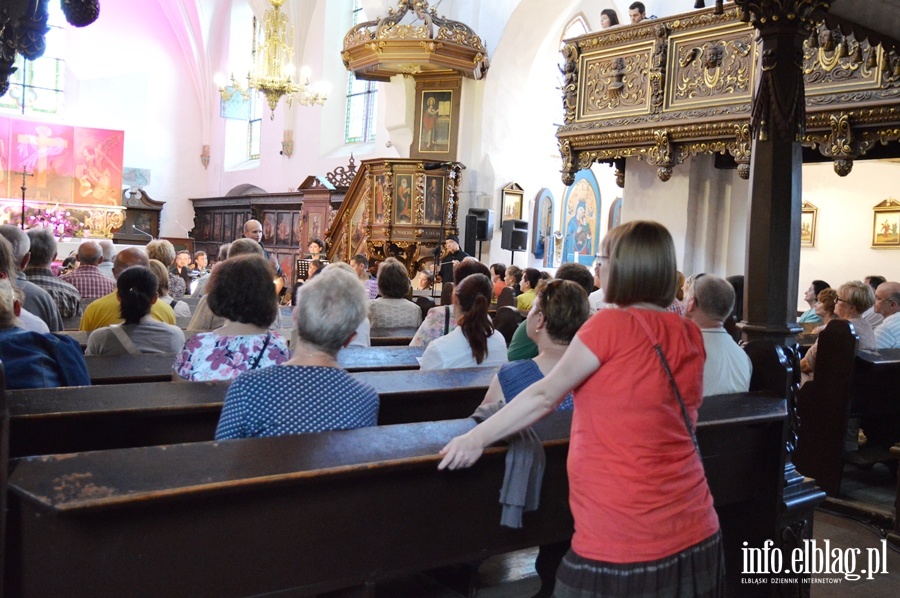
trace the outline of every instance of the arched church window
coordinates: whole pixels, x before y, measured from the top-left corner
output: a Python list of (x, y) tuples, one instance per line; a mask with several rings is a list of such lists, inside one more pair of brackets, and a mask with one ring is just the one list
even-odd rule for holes
[(44, 55), (34, 61), (24, 60), (21, 54), (17, 54), (14, 65), (17, 69), (10, 77), (10, 87), (6, 94), (0, 98), (0, 110), (17, 112), (23, 114), (56, 114), (63, 110), (66, 67), (64, 59), (66, 44), (66, 31), (67, 23), (59, 2), (51, 2), (48, 6), (49, 18), (48, 22), (49, 30), (45, 36), (46, 48)]
[(590, 32), (590, 28), (584, 13), (579, 13), (567, 23), (562, 33), (560, 40), (560, 48), (564, 47), (563, 40), (582, 35)]
[[(348, 78), (347, 97), (347, 109), (345, 123), (345, 143), (361, 143), (375, 141), (375, 121), (377, 90), (377, 83), (373, 81), (358, 80), (351, 72)], [(362, 11), (361, 0), (354, 0), (353, 5), (352, 21), (354, 25), (358, 24), (364, 16)]]

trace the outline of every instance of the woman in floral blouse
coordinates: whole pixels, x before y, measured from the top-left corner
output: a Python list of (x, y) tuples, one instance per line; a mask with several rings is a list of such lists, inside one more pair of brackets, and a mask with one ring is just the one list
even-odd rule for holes
[(287, 342), (283, 337), (269, 328), (278, 315), (277, 297), (272, 282), (275, 273), (268, 262), (259, 255), (239, 255), (224, 261), (214, 269), (207, 287), (209, 307), (214, 314), (225, 319), (225, 324), (216, 330), (195, 335), (187, 341), (175, 361), (175, 378), (195, 381), (230, 380), (245, 372), (283, 363), (290, 357)]

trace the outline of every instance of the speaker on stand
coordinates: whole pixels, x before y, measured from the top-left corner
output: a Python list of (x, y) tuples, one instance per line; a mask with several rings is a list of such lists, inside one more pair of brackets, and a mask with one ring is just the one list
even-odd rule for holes
[(515, 219), (505, 219), (502, 224), (501, 249), (510, 250), (511, 254), (510, 264), (514, 264), (514, 253), (517, 251), (526, 251), (527, 245), (529, 225), (528, 221)]
[(466, 216), (466, 230), (464, 251), (470, 255), (475, 255), (475, 243), (478, 242), (478, 259), (481, 260), (482, 254), (482, 247), (483, 241), (489, 241), (493, 239), (494, 219), (494, 214), (493, 210), (478, 208), (470, 208)]

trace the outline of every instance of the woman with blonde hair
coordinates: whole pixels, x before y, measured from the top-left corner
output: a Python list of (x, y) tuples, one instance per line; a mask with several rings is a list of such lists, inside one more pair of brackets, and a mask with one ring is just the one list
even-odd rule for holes
[(612, 229), (602, 244), (600, 275), (607, 301), (619, 307), (600, 310), (581, 327), (558, 365), (487, 420), (445, 445), (439, 469), (472, 467), (487, 446), (528, 426), (555, 409), (571, 389), (575, 393), (568, 461), (570, 506), (576, 525), (571, 547), (557, 571), (556, 596), (631, 596), (649, 592), (656, 595), (724, 596), (724, 559), (719, 524), (693, 432), (702, 398), (702, 378), (706, 352), (698, 326), (667, 309), (675, 299), (676, 263), (674, 240), (662, 224), (635, 220)]
[[(154, 239), (147, 244), (146, 249), (149, 258), (158, 260), (169, 270), (174, 264), (176, 256), (176, 252), (174, 247), (170, 241), (163, 239)], [(169, 285), (169, 294), (176, 299), (180, 299), (185, 295), (186, 287), (184, 279), (180, 277), (171, 277)]]

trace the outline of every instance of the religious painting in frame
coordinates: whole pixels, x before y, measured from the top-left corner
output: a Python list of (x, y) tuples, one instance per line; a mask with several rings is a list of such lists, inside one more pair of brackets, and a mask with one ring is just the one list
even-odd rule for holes
[[(223, 216), (223, 229), (226, 236), (223, 238), (228, 238), (231, 234), (234, 229), (235, 223), (235, 214), (231, 212), (225, 212)], [(243, 230), (241, 230), (241, 235), (234, 236), (231, 238), (235, 239), (240, 238), (243, 234)], [(241, 229), (243, 229), (243, 223), (240, 223)]]
[(399, 174), (395, 176), (396, 183), (396, 187), (394, 203), (394, 216), (393, 220), (394, 224), (411, 224), (412, 220), (413, 178), (411, 174)]
[(890, 198), (880, 203), (873, 208), (874, 212), (873, 234), (872, 248), (900, 248), (900, 201)]
[(73, 148), (74, 144), (74, 127), (12, 119), (10, 133), (11, 141), (9, 151), (11, 157), (9, 169), (13, 175), (24, 171), (30, 174), (26, 182), (26, 198), (48, 202), (79, 203), (91, 203), (76, 198), (74, 182)]
[(276, 245), (291, 246), (291, 216), (290, 212), (278, 212), (277, 217), (276, 240)]
[(263, 215), (261, 224), (263, 232), (262, 241), (264, 245), (274, 245), (276, 242), (275, 234), (276, 228), (276, 213), (272, 211), (265, 211)]
[(591, 171), (586, 169), (576, 173), (573, 184), (567, 188), (563, 204), (564, 247), (563, 256), (563, 262), (576, 261), (591, 267), (595, 257), (598, 240), (598, 229), (600, 205), (600, 195), (599, 186), (595, 176)]
[(74, 171), (76, 195), (75, 202), (96, 205), (121, 205), (121, 193), (123, 178), (124, 132), (102, 129), (75, 127), (74, 132)]
[(553, 216), (553, 194), (548, 188), (542, 188), (538, 193), (535, 199), (534, 205), (532, 237), (532, 249), (533, 255), (537, 258), (544, 258), (544, 266), (548, 266), (547, 259), (550, 256), (545, 256), (545, 244), (547, 240), (552, 238)]
[(384, 201), (386, 190), (386, 178), (384, 175), (374, 176), (373, 194), (374, 192), (373, 223), (378, 224), (382, 224), (385, 222), (384, 205)]
[(611, 230), (621, 224), (621, 213), (623, 198), (618, 197), (613, 200), (609, 211), (607, 231)]
[(215, 212), (213, 216), (213, 238), (221, 238), (223, 231), (223, 225), (222, 227), (223, 219), (223, 214), (219, 212)]
[(366, 252), (357, 250), (365, 240), (366, 236), (367, 220), (368, 213), (365, 202), (359, 202), (354, 213), (351, 217), (350, 223), (351, 237), (350, 243), (351, 251), (354, 255), (357, 253), (364, 253)]
[(425, 199), (424, 224), (440, 224), (441, 222), (444, 203), (444, 177), (440, 176), (425, 176)]
[(523, 188), (516, 183), (514, 181), (502, 189), (501, 198), (500, 224), (502, 225), (503, 221), (509, 219), (521, 219), (524, 194)]
[(416, 86), (415, 128), (413, 142), (410, 151), (410, 158), (437, 161), (455, 161), (458, 139), (461, 81), (460, 77), (453, 78), (417, 79)]
[(292, 212), (292, 236), (293, 234), (291, 245), (294, 246), (299, 246), (301, 242), (302, 234), (301, 221), (299, 212)]
[(817, 216), (817, 207), (810, 203), (805, 201), (802, 203), (801, 218), (801, 226), (800, 243), (801, 247), (814, 247), (816, 238)]

